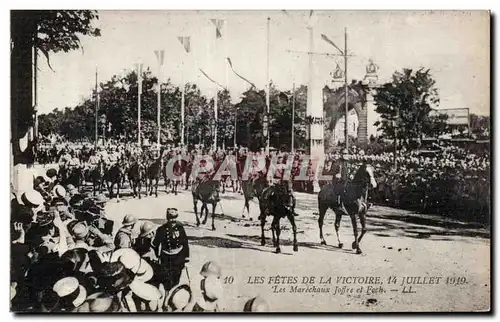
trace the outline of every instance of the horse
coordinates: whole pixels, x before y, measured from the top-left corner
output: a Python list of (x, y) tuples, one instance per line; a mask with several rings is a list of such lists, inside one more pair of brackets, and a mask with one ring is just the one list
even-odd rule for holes
[(134, 199), (137, 195), (140, 200), (141, 198), (141, 191), (142, 181), (145, 176), (144, 169), (143, 165), (138, 161), (134, 161), (130, 166), (128, 169), (127, 173), (127, 177), (129, 181), (132, 191)]
[(119, 163), (115, 163), (112, 165), (105, 171), (104, 176), (109, 193), (109, 197), (111, 200), (114, 196), (114, 189), (115, 183), (117, 186), (117, 195), (118, 201), (120, 198), (120, 184), (124, 175), (123, 168), (122, 170), (122, 165)]
[(289, 183), (287, 181), (283, 181), (282, 183), (270, 186), (264, 189), (261, 194), (259, 200), (260, 214), (259, 219), (261, 222), (261, 245), (264, 246), (265, 242), (264, 228), (266, 221), (266, 217), (273, 216), (271, 227), (273, 243), (277, 253), (281, 252), (279, 240), (281, 230), (280, 223), (280, 219), (286, 216), (292, 225), (293, 235), (293, 251), (298, 251), (297, 236), (297, 229), (295, 221), (295, 198), (289, 188), (287, 187)]
[[(164, 172), (163, 176), (165, 179), (165, 188), (168, 194), (168, 184), (171, 184), (172, 189), (171, 192), (176, 195), (178, 194), (178, 188), (180, 181), (181, 183), (182, 178), (181, 178), (186, 169), (188, 163), (186, 160), (182, 159), (180, 154), (174, 154), (169, 156), (167, 162), (163, 168), (163, 173)], [(171, 179), (167, 171), (167, 166), (169, 162), (173, 162), (172, 169), (172, 173), (175, 177)]]
[(84, 180), (83, 169), (79, 166), (69, 167), (65, 166), (61, 168), (59, 172), (60, 182), (64, 185), (72, 184), (73, 185), (80, 191)]
[(259, 175), (258, 177), (250, 178), (246, 180), (241, 182), (241, 186), (243, 191), (244, 199), (245, 204), (242, 210), (242, 218), (245, 218), (244, 211), (246, 207), (246, 209), (250, 220), (252, 220), (249, 209), (249, 201), (255, 197), (259, 198), (262, 192), (268, 185), (267, 178), (263, 175)]
[(160, 152), (160, 157), (153, 159), (154, 161), (147, 167), (146, 174), (146, 180), (149, 180), (149, 184), (147, 184), (146, 189), (146, 193), (148, 193), (148, 187), (149, 189), (149, 195), (151, 196), (153, 193), (153, 180), (155, 183), (154, 182), (155, 193), (155, 197), (158, 197), (158, 186), (159, 182), (162, 172), (163, 164), (163, 160)]
[[(376, 188), (377, 183), (374, 177), (374, 167), (368, 164), (363, 164), (356, 172), (353, 179), (345, 185), (344, 183), (338, 182), (327, 184), (322, 187), (318, 195), (318, 201), (319, 215), (318, 222), (320, 233), (321, 244), (326, 245), (322, 230), (325, 214), (328, 209), (332, 209), (335, 214), (335, 229), (339, 248), (344, 247), (340, 240), (338, 232), (343, 214), (350, 216), (353, 228), (354, 240), (351, 248), (356, 250), (356, 254), (362, 254), (359, 244), (366, 231), (366, 213), (370, 206), (367, 202), (368, 196), (368, 191), (370, 187)], [(358, 239), (358, 233), (356, 217), (358, 215), (361, 226), (361, 233)]]
[(100, 160), (95, 168), (91, 169), (90, 172), (90, 179), (92, 183), (93, 187), (93, 194), (95, 197), (96, 193), (96, 188), (100, 189), (99, 190), (99, 193), (102, 193), (102, 190), (104, 182), (104, 176), (105, 172), (104, 165), (104, 161)]
[(212, 230), (215, 231), (216, 229), (214, 223), (215, 213), (215, 209), (217, 205), (220, 201), (219, 191), (221, 182), (218, 180), (214, 180), (210, 178), (206, 178), (203, 180), (195, 180), (192, 185), (192, 193), (194, 210), (196, 218), (197, 226), (201, 225), (200, 224), (200, 218), (198, 217), (197, 206), (198, 200), (202, 202), (202, 206), (200, 210), (200, 217), (204, 216), (203, 215), (203, 211), (205, 210), (205, 216), (201, 224), (206, 224), (208, 217), (208, 204), (212, 204)]

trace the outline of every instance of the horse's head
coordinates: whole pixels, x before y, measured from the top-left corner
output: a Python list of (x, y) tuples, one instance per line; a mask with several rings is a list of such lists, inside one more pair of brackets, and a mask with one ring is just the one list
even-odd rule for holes
[(363, 164), (358, 170), (355, 175), (353, 181), (358, 182), (360, 182), (364, 184), (369, 184), (373, 187), (371, 188), (375, 188), (377, 187), (377, 183), (375, 179), (374, 172), (374, 168), (372, 165), (368, 164)]

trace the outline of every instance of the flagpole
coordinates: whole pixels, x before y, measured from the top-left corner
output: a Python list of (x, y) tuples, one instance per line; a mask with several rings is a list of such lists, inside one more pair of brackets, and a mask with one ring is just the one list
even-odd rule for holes
[(293, 83), (292, 104), (292, 116), (291, 141), (291, 152), (294, 153), (294, 138), (295, 120), (295, 82)]
[(95, 123), (95, 148), (97, 148), (98, 142), (98, 117), (99, 103), (98, 84), (98, 69), (96, 65), (95, 78)]
[(214, 150), (218, 149), (217, 148), (217, 138), (218, 112), (218, 89), (216, 85), (216, 87), (214, 101), (214, 115), (215, 119), (214, 138)]
[(157, 144), (158, 148), (160, 147), (161, 143), (161, 88), (162, 72), (162, 68), (164, 57), (164, 50), (155, 50), (155, 54), (157, 58), (158, 64), (158, 83), (157, 104)]
[(141, 77), (142, 71), (142, 64), (138, 62), (137, 67), (137, 74), (138, 80), (137, 78), (138, 86), (138, 98), (137, 102), (138, 106), (138, 145), (140, 148), (141, 144), (141, 103), (142, 83), (142, 75)]
[[(344, 61), (344, 70), (345, 92), (345, 121), (344, 126), (345, 146), (347, 153), (349, 153), (348, 132), (348, 99), (349, 101), (348, 94), (348, 80), (347, 71), (348, 65), (347, 59), (348, 55), (347, 50), (347, 28), (345, 28), (345, 32)], [(347, 180), (347, 175), (348, 167), (346, 162), (344, 162), (344, 166), (343, 173), (344, 180)]]
[(266, 102), (267, 124), (266, 128), (267, 132), (267, 145), (266, 149), (267, 153), (269, 153), (270, 141), (270, 135), (269, 125), (270, 121), (269, 117), (270, 111), (270, 78), (269, 74), (270, 56), (270, 17), (268, 17), (267, 20), (267, 52), (266, 73), (266, 85), (267, 89), (266, 94)]

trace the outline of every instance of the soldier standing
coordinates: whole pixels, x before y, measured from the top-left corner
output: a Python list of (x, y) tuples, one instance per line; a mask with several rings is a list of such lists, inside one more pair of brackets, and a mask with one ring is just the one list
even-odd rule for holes
[(182, 224), (175, 220), (178, 216), (178, 212), (176, 208), (168, 208), (166, 213), (167, 223), (158, 228), (154, 239), (152, 243), (153, 248), (161, 266), (164, 274), (163, 280), (164, 282), (165, 290), (169, 291), (176, 285), (179, 283), (181, 275), (186, 263), (189, 262), (189, 250), (188, 239)]

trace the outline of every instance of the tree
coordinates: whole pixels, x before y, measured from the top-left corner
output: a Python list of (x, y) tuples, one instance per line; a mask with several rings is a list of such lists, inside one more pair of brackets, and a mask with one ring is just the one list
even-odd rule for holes
[(32, 164), (34, 160), (33, 149), (36, 144), (32, 138), (28, 140), (28, 147), (22, 152), (18, 141), (32, 131), (34, 123), (34, 110), (32, 92), (33, 74), (32, 70), (33, 56), (33, 48), (41, 51), (45, 56), (49, 64), (49, 54), (61, 51), (66, 52), (80, 48), (80, 36), (100, 36), (100, 30), (92, 26), (92, 21), (99, 18), (95, 11), (83, 10), (46, 10), (28, 11), (12, 10), (11, 15), (11, 132), (12, 151), (14, 159), (14, 164)]
[(382, 132), (385, 138), (394, 138), (397, 131), (397, 137), (404, 138), (403, 144), (407, 144), (410, 140), (421, 139), (425, 136), (434, 136), (446, 126), (445, 117), (434, 116), (431, 112), (439, 103), (438, 91), (435, 87), (435, 81), (431, 78), (430, 70), (422, 68), (416, 71), (409, 69), (405, 69), (401, 72), (395, 72), (392, 78), (392, 82), (388, 82), (378, 89), (374, 97), (376, 107), (375, 111), (380, 114), (382, 120), (375, 123)]

